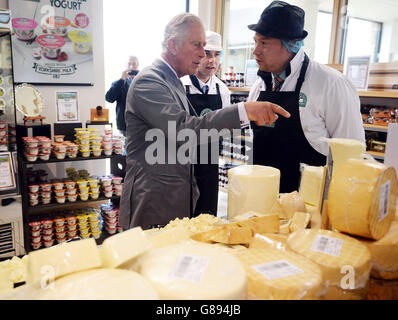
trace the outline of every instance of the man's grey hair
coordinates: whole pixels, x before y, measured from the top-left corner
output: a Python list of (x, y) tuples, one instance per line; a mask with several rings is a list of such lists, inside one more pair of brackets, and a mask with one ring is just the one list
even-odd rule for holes
[(198, 24), (203, 26), (202, 22), (199, 17), (193, 14), (187, 13), (183, 13), (178, 15), (171, 19), (171, 20), (167, 25), (164, 32), (164, 39), (162, 43), (163, 52), (167, 51), (168, 41), (170, 39), (175, 39), (178, 45), (181, 47), (183, 42), (187, 37), (189, 32), (189, 26), (194, 24)]
[(130, 55), (128, 56), (128, 60), (135, 59), (139, 65), (139, 59), (136, 57), (138, 56)]

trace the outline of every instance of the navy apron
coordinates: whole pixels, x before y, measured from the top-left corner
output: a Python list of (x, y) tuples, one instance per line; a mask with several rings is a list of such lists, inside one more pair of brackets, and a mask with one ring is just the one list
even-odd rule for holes
[[(200, 145), (197, 149), (197, 156), (198, 164), (194, 164), (194, 172), (198, 188), (200, 193), (196, 205), (194, 212), (194, 217), (195, 217), (203, 213), (207, 213), (212, 215), (217, 216), (218, 198), (219, 185), (218, 176), (219, 173), (218, 164), (211, 164), (211, 145), (209, 142), (208, 149), (208, 160), (207, 164), (200, 164)], [(222, 101), (219, 86), (220, 85), (216, 84), (217, 94), (191, 94), (190, 91), (189, 86), (186, 86), (187, 97), (199, 117), (211, 111), (217, 110), (222, 108)], [(202, 90), (196, 77), (190, 76), (192, 84), (201, 91)], [(219, 142), (212, 142), (217, 145), (217, 150), (219, 150)]]
[(278, 119), (272, 126), (257, 126), (253, 121), (251, 124), (253, 131), (253, 164), (273, 167), (281, 170), (280, 193), (288, 193), (294, 191), (298, 191), (300, 178), (300, 163), (316, 166), (324, 166), (326, 163), (326, 157), (314, 149), (307, 140), (301, 125), (299, 106), (300, 93), (301, 89), (309, 63), (309, 59), (306, 54), (296, 86), (295, 91), (282, 91), (276, 92), (272, 91), (272, 78), (271, 73), (263, 73), (262, 77), (266, 85), (266, 91), (261, 91), (260, 95), (257, 101), (267, 101), (281, 106), (291, 114), (291, 118), (285, 118), (280, 115)]

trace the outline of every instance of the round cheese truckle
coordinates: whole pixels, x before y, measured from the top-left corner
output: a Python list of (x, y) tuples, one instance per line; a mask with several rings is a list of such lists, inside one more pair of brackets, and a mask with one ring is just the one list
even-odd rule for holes
[(159, 293), (161, 299), (170, 300), (238, 300), (246, 299), (247, 282), (245, 270), (242, 265), (236, 257), (225, 250), (215, 247), (209, 244), (204, 244), (191, 241), (185, 243), (177, 244), (152, 250), (138, 257), (135, 262), (134, 266), (131, 267), (149, 280)]
[(231, 220), (235, 217), (250, 212), (255, 212), (259, 214), (264, 214), (269, 213), (277, 200), (279, 195), (280, 175), (280, 170), (272, 167), (253, 165), (242, 165), (228, 170), (228, 219)]
[(371, 256), (369, 251), (366, 246), (359, 241), (347, 235), (332, 231), (324, 230), (303, 229), (296, 231), (290, 235), (287, 241), (288, 250), (289, 249), (308, 258), (319, 265), (322, 269), (324, 281), (329, 284), (329, 293), (324, 297), (327, 299), (339, 299), (334, 295), (334, 291), (340, 291), (345, 296), (355, 296), (361, 291), (365, 296), (368, 282), (371, 268)]
[(331, 181), (328, 196), (328, 214), (332, 227), (342, 232), (376, 240), (381, 239), (388, 231), (394, 218), (395, 210), (395, 205), (398, 194), (398, 184), (395, 169), (378, 162), (366, 160), (353, 159), (349, 159), (333, 171), (333, 177)]

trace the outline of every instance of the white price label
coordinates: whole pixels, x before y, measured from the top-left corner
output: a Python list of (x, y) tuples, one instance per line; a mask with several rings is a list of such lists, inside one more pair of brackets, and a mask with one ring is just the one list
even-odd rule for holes
[(315, 238), (311, 248), (312, 251), (318, 252), (326, 254), (337, 257), (340, 256), (341, 249), (343, 244), (343, 240), (331, 237), (319, 235), (318, 234)]
[(250, 266), (255, 270), (269, 280), (273, 280), (290, 276), (304, 272), (303, 270), (297, 267), (289, 262), (285, 260), (281, 260), (268, 263)]
[(170, 274), (171, 277), (188, 281), (198, 283), (200, 283), (208, 267), (209, 261), (210, 263), (210, 258), (206, 257), (185, 255), (181, 255), (175, 265)]
[(378, 220), (379, 222), (383, 220), (388, 214), (389, 210), (389, 206), (390, 192), (391, 184), (390, 180), (389, 180), (381, 186), (380, 190), (379, 207), (379, 215)]

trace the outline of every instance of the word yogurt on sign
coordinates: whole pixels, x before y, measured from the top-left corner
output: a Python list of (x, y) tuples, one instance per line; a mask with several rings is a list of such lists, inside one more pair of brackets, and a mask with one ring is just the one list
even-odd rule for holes
[(81, 3), (83, 2), (87, 2), (87, 0), (70, 1), (64, 0), (50, 0), (51, 7), (52, 6), (57, 8), (61, 8), (75, 10), (80, 10), (81, 8)]

